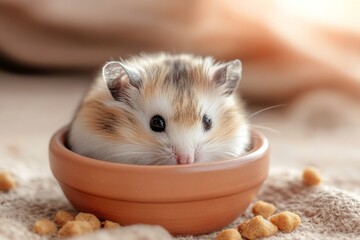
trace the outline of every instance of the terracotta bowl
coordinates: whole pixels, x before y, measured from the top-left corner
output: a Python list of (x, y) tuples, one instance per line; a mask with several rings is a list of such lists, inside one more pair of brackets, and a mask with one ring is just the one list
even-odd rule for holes
[(252, 132), (252, 149), (247, 155), (229, 160), (210, 163), (199, 163), (190, 165), (152, 166), (128, 165), (97, 160), (78, 155), (67, 148), (64, 142), (67, 131), (66, 127), (55, 133), (50, 142), (50, 166), (64, 193), (73, 206), (79, 211), (92, 213), (101, 218), (115, 221), (123, 225), (142, 223), (147, 224), (161, 225), (174, 235), (182, 235), (191, 234), (195, 235), (207, 233), (222, 229), (237, 218), (243, 213), (255, 196), (268, 173), (269, 161), (269, 148), (267, 139), (256, 131)]

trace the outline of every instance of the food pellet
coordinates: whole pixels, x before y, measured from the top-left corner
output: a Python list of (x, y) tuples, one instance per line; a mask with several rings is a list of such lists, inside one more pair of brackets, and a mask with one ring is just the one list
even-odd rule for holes
[(103, 223), (103, 227), (108, 229), (119, 228), (120, 226), (118, 223), (107, 220)]
[(277, 226), (263, 218), (261, 215), (258, 215), (253, 218), (238, 225), (238, 230), (242, 236), (248, 239), (253, 239), (267, 237), (274, 235), (278, 230)]
[(303, 174), (303, 182), (304, 184), (309, 186), (318, 185), (321, 183), (322, 179), (319, 173), (316, 168), (310, 167), (308, 167), (304, 169)]
[(266, 219), (268, 218), (275, 212), (276, 208), (273, 204), (263, 201), (257, 201), (254, 205), (252, 209), (253, 214), (256, 216), (256, 215), (260, 215), (264, 217)]
[(72, 214), (66, 211), (62, 210), (59, 211), (55, 214), (54, 221), (57, 225), (61, 227), (66, 224), (66, 222), (74, 220), (75, 218)]
[(217, 235), (216, 240), (241, 240), (242, 238), (240, 234), (237, 230), (238, 229), (225, 229), (227, 230), (223, 230)]
[(69, 237), (83, 234), (93, 232), (93, 228), (92, 227), (88, 221), (69, 221), (59, 230), (58, 235), (58, 236), (63, 237)]
[(16, 182), (12, 176), (7, 172), (2, 171), (1, 173), (0, 171), (0, 191), (8, 191), (16, 187)]
[(38, 234), (43, 236), (46, 235), (51, 235), (56, 234), (57, 230), (55, 223), (47, 219), (42, 219), (37, 221), (36, 221), (33, 227), (33, 232), (37, 233)]
[(91, 226), (93, 230), (96, 230), (100, 228), (101, 227), (101, 223), (98, 218), (94, 215), (89, 213), (79, 213), (75, 218), (76, 221), (88, 221)]
[(297, 228), (301, 223), (301, 219), (297, 214), (287, 211), (285, 211), (271, 216), (270, 220), (273, 224), (277, 226), (280, 231), (287, 232), (287, 233), (291, 232)]

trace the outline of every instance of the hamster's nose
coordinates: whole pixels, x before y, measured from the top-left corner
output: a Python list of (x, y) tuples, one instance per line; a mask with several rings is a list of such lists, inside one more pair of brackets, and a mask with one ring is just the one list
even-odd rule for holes
[(187, 154), (181, 155), (183, 154), (176, 154), (177, 164), (181, 165), (182, 164), (189, 164), (194, 163), (194, 156)]

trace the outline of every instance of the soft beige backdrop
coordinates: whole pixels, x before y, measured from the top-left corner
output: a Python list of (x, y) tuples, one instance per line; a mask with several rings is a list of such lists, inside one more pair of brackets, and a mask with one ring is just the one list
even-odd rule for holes
[(315, 3), (310, 1), (263, 1), (259, 2), (239, 0), (207, 0), (187, 1), (177, 0), (173, 1), (161, 0), (148, 1), (86, 0), (73, 1), (69, 0), (1, 0), (0, 5), (0, 53), (17, 63), (46, 70), (51, 69), (92, 69), (112, 58), (126, 57), (132, 54), (144, 51), (157, 51), (188, 52), (203, 55), (214, 55), (219, 61), (240, 58), (246, 67), (243, 72), (242, 94), (253, 101), (272, 102), (284, 102), (303, 92), (316, 88), (334, 88), (360, 99), (360, 20), (359, 16), (360, 2), (355, 0), (320, 0)]

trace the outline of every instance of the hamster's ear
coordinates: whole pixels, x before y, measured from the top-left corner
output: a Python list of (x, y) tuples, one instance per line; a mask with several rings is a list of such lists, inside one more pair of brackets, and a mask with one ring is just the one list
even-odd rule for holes
[(103, 78), (114, 99), (120, 101), (121, 101), (127, 98), (131, 89), (139, 89), (142, 85), (142, 81), (139, 74), (138, 70), (130, 66), (126, 66), (126, 65), (118, 61), (112, 61), (105, 64), (102, 71)]
[(237, 59), (233, 61), (218, 65), (212, 67), (210, 74), (211, 81), (215, 82), (217, 87), (222, 88), (224, 91), (223, 95), (227, 96), (231, 95), (237, 87), (239, 82), (240, 82), (242, 70), (242, 66), (241, 61)]

